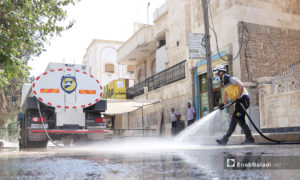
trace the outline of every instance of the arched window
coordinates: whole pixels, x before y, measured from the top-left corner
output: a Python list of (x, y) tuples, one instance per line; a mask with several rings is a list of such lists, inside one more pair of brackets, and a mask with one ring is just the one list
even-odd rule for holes
[(134, 74), (134, 67), (135, 69), (134, 65), (128, 65), (127, 68), (127, 73), (130, 74)]
[(106, 64), (105, 65), (105, 72), (114, 73), (115, 72), (114, 68), (114, 64), (108, 63)]

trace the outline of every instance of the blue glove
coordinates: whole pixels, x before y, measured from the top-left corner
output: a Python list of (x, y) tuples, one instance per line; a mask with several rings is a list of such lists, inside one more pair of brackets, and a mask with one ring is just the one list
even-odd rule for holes
[(223, 104), (225, 103), (223, 103), (219, 105), (219, 109), (222, 110), (223, 110), (225, 105)]

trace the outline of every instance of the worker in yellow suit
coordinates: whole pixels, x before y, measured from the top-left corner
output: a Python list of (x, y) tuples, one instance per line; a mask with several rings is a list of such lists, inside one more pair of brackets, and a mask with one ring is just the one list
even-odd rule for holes
[(237, 124), (239, 124), (242, 129), (245, 133), (246, 139), (243, 144), (252, 144), (256, 142), (252, 136), (252, 135), (251, 131), (246, 123), (245, 118), (245, 114), (244, 110), (241, 105), (242, 104), (246, 110), (250, 105), (250, 97), (246, 89), (242, 83), (241, 84), (240, 80), (233, 76), (231, 76), (226, 73), (227, 71), (226, 67), (222, 65), (217, 65), (213, 70), (213, 71), (220, 80), (222, 83), (223, 88), (224, 86), (224, 95), (223, 102), (219, 105), (219, 109), (222, 110), (224, 109), (224, 104), (226, 104), (229, 98), (232, 101), (236, 101), (235, 105), (235, 109), (232, 115), (231, 121), (227, 133), (220, 139), (216, 139), (217, 143), (222, 145), (226, 145), (228, 141), (230, 136), (231, 136), (235, 129)]

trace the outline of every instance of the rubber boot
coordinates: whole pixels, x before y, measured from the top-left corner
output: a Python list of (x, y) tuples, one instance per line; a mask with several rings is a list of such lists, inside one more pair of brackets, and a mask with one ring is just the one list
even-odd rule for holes
[(226, 145), (228, 141), (228, 137), (227, 139), (225, 136), (221, 139), (216, 139), (216, 142), (220, 145)]

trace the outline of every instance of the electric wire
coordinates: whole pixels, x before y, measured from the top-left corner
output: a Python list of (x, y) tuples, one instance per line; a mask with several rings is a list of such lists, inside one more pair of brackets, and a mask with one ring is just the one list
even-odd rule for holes
[(248, 81), (250, 81), (250, 75), (248, 63), (248, 44), (251, 38), (250, 34), (246, 25), (244, 24), (245, 25), (245, 29), (247, 33), (248, 37), (248, 39), (245, 45), (244, 55), (246, 68), (247, 72)]
[[(242, 30), (242, 37), (240, 42), (241, 44), (239, 50), (237, 54), (232, 60), (226, 59), (223, 58), (220, 54), (219, 48), (218, 45), (217, 32), (216, 34), (212, 16), (211, 11), (210, 5), (206, 4), (206, 9), (208, 5), (209, 9), (210, 17), (212, 23), (212, 27), (210, 26), (209, 26), (212, 31), (214, 32), (216, 43), (217, 51), (220, 58), (225, 61), (232, 61), (236, 59), (240, 54), (244, 41), (244, 34), (245, 30), (248, 36), (245, 46), (245, 50), (244, 52), (246, 67), (248, 77), (248, 81), (250, 78), (248, 64), (248, 59), (247, 61), (248, 54), (247, 56), (248, 43), (250, 39), (250, 34), (244, 22), (242, 22), (243, 29)], [(245, 108), (241, 102), (240, 104), (244, 112), (247, 116), (250, 122), (258, 133), (265, 139), (272, 142), (275, 142), (275, 144), (300, 144), (300, 142), (292, 142), (275, 140), (266, 136), (260, 131), (252, 120), (250, 116), (247, 112)], [(224, 106), (225, 107), (230, 106), (235, 103), (237, 102), (235, 101), (232, 102)], [(271, 144), (269, 143), (259, 143), (262, 144)]]
[[(224, 61), (232, 61), (234, 60), (240, 55), (243, 44), (245, 43), (244, 56), (245, 60), (245, 64), (247, 73), (248, 81), (250, 81), (250, 75), (248, 63), (248, 53), (247, 55), (248, 49), (248, 44), (250, 40), (250, 34), (248, 29), (245, 23), (243, 22), (241, 22), (243, 27), (242, 32), (242, 37), (240, 41), (240, 47), (238, 52), (236, 56), (232, 59), (224, 59), (220, 54), (218, 43), (218, 39), (217, 34), (215, 30), (215, 26), (214, 25), (211, 11), (211, 7), (209, 3), (209, 12), (212, 25), (212, 26), (213, 27), (209, 26), (210, 28), (214, 33), (216, 44), (217, 51), (220, 58)], [(244, 36), (246, 30), (247, 35), (247, 39), (244, 43)]]
[[(208, 7), (211, 21), (212, 25), (211, 27), (209, 24), (209, 28), (213, 31), (216, 43), (217, 52), (220, 58), (224, 61), (234, 61), (240, 54), (244, 41), (244, 34), (246, 27), (244, 23), (245, 22), (241, 22), (242, 26), (242, 36), (240, 41), (240, 45), (237, 55), (235, 56), (231, 59), (227, 59), (223, 58), (220, 54), (218, 39), (217, 34), (215, 30), (215, 29), (212, 16), (210, 5)], [(247, 39), (246, 43), (247, 45), (249, 41), (249, 37), (248, 40)]]

